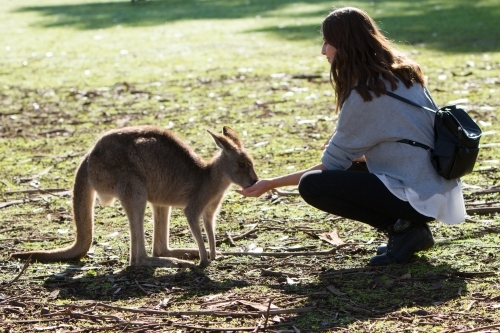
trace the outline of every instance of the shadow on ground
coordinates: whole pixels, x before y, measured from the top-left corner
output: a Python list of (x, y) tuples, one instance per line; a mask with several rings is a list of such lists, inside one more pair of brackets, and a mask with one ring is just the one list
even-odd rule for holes
[[(467, 292), (466, 276), (447, 265), (433, 265), (424, 256), (409, 264), (386, 267), (367, 267), (334, 269), (305, 273), (304, 276), (315, 277), (318, 282), (294, 283), (284, 277), (272, 276), (262, 276), (255, 278), (245, 278), (246, 271), (239, 272), (240, 280), (225, 278), (223, 272), (212, 274), (202, 270), (179, 271), (163, 275), (155, 274), (155, 269), (136, 269), (130, 268), (114, 273), (111, 268), (107, 273), (94, 274), (91, 269), (80, 266), (69, 266), (65, 271), (53, 275), (45, 281), (44, 286), (48, 291), (58, 290), (58, 299), (74, 300), (111, 301), (124, 300), (135, 297), (144, 297), (144, 301), (152, 306), (159, 303), (165, 297), (175, 297), (176, 302), (197, 304), (202, 306), (204, 296), (219, 294), (230, 294), (233, 301), (228, 303), (237, 303), (238, 299), (249, 299), (249, 286), (256, 287), (263, 284), (276, 291), (276, 295), (288, 295), (291, 299), (300, 298), (305, 300), (296, 308), (314, 308), (314, 311), (298, 314), (293, 319), (293, 325), (302, 329), (324, 329), (347, 326), (354, 321), (393, 315), (403, 308), (407, 307), (418, 308), (418, 316), (432, 312), (432, 307), (459, 297)], [(245, 265), (239, 269), (252, 269)]]
[[(418, 312), (407, 315), (423, 315), (433, 312), (433, 307), (458, 298), (467, 292), (466, 278), (461, 273), (447, 265), (433, 265), (423, 258), (409, 265), (381, 268), (372, 268), (328, 270), (319, 276), (320, 284), (298, 287), (310, 291), (309, 306), (316, 307), (318, 312), (305, 313), (294, 319), (296, 323), (307, 323), (318, 328), (344, 327), (358, 320), (364, 320), (368, 318), (388, 318), (385, 316), (401, 316), (400, 311), (405, 312), (404, 308), (412, 308), (412, 312)], [(289, 292), (297, 291), (297, 288), (290, 288)]]
[[(274, 25), (254, 28), (249, 27), (248, 32), (265, 32), (281, 39), (294, 40), (318, 39), (321, 19), (333, 8), (344, 4), (325, 0), (268, 0), (236, 1), (214, 0), (210, 1), (190, 0), (158, 0), (154, 1), (91, 3), (68, 5), (18, 7), (13, 13), (38, 12), (43, 19), (37, 25), (48, 28), (55, 27), (68, 27), (81, 30), (94, 29), (103, 29), (118, 25), (133, 27), (152, 26), (179, 21), (212, 19), (223, 20), (259, 17), (271, 17), (276, 18)], [(362, 0), (358, 6), (367, 11), (374, 17), (381, 28), (391, 39), (404, 44), (420, 45), (448, 52), (494, 52), (500, 50), (500, 31), (496, 24), (500, 11), (500, 6), (491, 4), (479, 6), (476, 2), (461, 0), (452, 2), (440, 1), (447, 6), (439, 6), (433, 1), (386, 1), (380, 4), (367, 0)], [(310, 4), (321, 9), (304, 12), (294, 12), (292, 5)], [(318, 24), (281, 24), (285, 22), (295, 22), (298, 18), (318, 18)]]

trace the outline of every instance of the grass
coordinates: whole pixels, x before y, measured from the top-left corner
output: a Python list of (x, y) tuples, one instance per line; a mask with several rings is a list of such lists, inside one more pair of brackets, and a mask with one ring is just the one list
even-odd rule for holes
[[(259, 177), (273, 176), (308, 167), (320, 158), (320, 147), (336, 123), (326, 60), (320, 54), (321, 40), (318, 28), (322, 19), (339, 2), (311, 0), (183, 1), (49, 1), (9, 0), (0, 8), (0, 28), (4, 32), (0, 46), (0, 195), (7, 206), (0, 208), (0, 327), (11, 332), (46, 330), (76, 331), (104, 329), (116, 331), (190, 330), (189, 326), (211, 328), (256, 326), (260, 319), (236, 314), (255, 312), (256, 304), (267, 309), (270, 300), (281, 309), (316, 308), (313, 312), (269, 316), (269, 330), (372, 332), (459, 332), (498, 324), (498, 252), (500, 220), (496, 214), (472, 216), (458, 227), (434, 223), (430, 224), (438, 243), (431, 251), (417, 255), (410, 264), (380, 269), (365, 267), (376, 246), (386, 239), (367, 226), (316, 211), (297, 197), (246, 199), (229, 190), (222, 208), (217, 231), (220, 251), (236, 251), (259, 246), (267, 252), (292, 250), (298, 246), (307, 246), (306, 251), (328, 251), (332, 246), (315, 238), (336, 228), (343, 239), (354, 244), (327, 256), (292, 256), (285, 258), (237, 256), (223, 256), (204, 270), (177, 271), (170, 269), (133, 270), (126, 267), (128, 258), (128, 228), (124, 214), (118, 203), (111, 207), (96, 206), (95, 235), (91, 253), (79, 263), (31, 264), (16, 281), (10, 283), (21, 271), (23, 263), (9, 260), (9, 253), (20, 250), (63, 246), (71, 242), (73, 233), (69, 192), (30, 194), (22, 191), (35, 188), (71, 190), (74, 170), (85, 152), (105, 130), (128, 125), (155, 124), (171, 128), (208, 159), (217, 149), (205, 129), (231, 125), (240, 135), (256, 161)], [(500, 6), (494, 1), (356, 1), (349, 4), (366, 10), (390, 38), (422, 65), (434, 97), (440, 105), (457, 100), (483, 127), (482, 149), (476, 171), (462, 180), (468, 207), (495, 205), (499, 194), (473, 194), (474, 190), (497, 185), (499, 160), (497, 111), (500, 103), (500, 33), (496, 26)], [(89, 310), (87, 322), (76, 314), (56, 315), (62, 304), (80, 306), (95, 302), (121, 307), (176, 311), (217, 309), (227, 314), (183, 317), (172, 313), (159, 315), (98, 307)], [(194, 246), (180, 209), (173, 214), (173, 243)], [(255, 224), (258, 231), (236, 242), (236, 249), (226, 241), (226, 232), (234, 236), (246, 233)], [(149, 210), (146, 219), (147, 242), (153, 232)], [(130, 324), (114, 323), (102, 315), (115, 315)], [(268, 270), (281, 272), (283, 276), (266, 276)], [(85, 310), (74, 306), (74, 314)]]

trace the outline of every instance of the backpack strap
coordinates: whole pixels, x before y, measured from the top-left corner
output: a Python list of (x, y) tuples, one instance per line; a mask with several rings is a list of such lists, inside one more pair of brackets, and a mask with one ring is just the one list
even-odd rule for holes
[(432, 153), (433, 151), (433, 149), (428, 146), (415, 141), (409, 140), (407, 139), (397, 140), (396, 142), (408, 144), (425, 149)]
[[(387, 91), (386, 94), (387, 95), (411, 105), (421, 108), (421, 109), (435, 113), (439, 111), (433, 110), (427, 107), (417, 104), (417, 103), (389, 91)], [(432, 153), (433, 149), (428, 146), (418, 142), (406, 139), (402, 139), (397, 141), (396, 142), (408, 144), (425, 149), (430, 152)], [(429, 97), (433, 105), (436, 109), (438, 109), (434, 101), (430, 95), (430, 94), (425, 86), (424, 89), (425, 95)]]
[(439, 108), (433, 99), (430, 93), (427, 88), (427, 87), (424, 86), (423, 88), (424, 92), (430, 100), (432, 103), (435, 109), (435, 110), (439, 110)]
[[(421, 105), (414, 102), (401, 96), (396, 94), (389, 91), (387, 91), (386, 94), (387, 95), (394, 98), (409, 104), (420, 108), (431, 112), (436, 113), (437, 111)], [(427, 92), (427, 90), (428, 89), (424, 88), (425, 91), (427, 96), (430, 97)], [(431, 100), (434, 106), (436, 106), (434, 102), (431, 97)]]

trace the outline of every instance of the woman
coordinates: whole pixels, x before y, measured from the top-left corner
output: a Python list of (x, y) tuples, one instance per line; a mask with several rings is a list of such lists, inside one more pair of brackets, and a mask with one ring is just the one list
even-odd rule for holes
[[(390, 91), (425, 106), (435, 109), (432, 100), (424, 88), (424, 77), (419, 65), (394, 49), (390, 42), (382, 35), (375, 23), (365, 12), (349, 6), (332, 11), (322, 23), (323, 44), (322, 53), (331, 65), (330, 78), (335, 91), (337, 108), (340, 112), (335, 132), (324, 149), (321, 163), (306, 170), (278, 177), (262, 180), (250, 187), (237, 192), (247, 197), (257, 197), (268, 191), (281, 186), (298, 185), (299, 193), (307, 203), (321, 210), (343, 217), (363, 222), (388, 233), (388, 243), (379, 247), (376, 254), (370, 261), (371, 265), (405, 264), (412, 254), (433, 247), (434, 241), (427, 223), (435, 219), (450, 224), (461, 223), (465, 218), (465, 208), (459, 180), (447, 180), (439, 176), (431, 164), (429, 152), (425, 149), (396, 141), (405, 139), (416, 141), (433, 148), (433, 113), (418, 108), (397, 100), (384, 93)], [(369, 172), (360, 172), (357, 161), (364, 159)]]

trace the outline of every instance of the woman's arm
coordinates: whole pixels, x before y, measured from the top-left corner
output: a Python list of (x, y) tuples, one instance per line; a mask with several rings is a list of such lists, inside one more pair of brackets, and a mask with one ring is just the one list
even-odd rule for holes
[[(335, 133), (333, 133), (320, 148), (322, 150), (324, 150), (328, 144)], [(355, 162), (366, 162), (365, 158), (363, 155), (362, 157), (356, 158), (352, 161)]]
[(236, 192), (244, 196), (249, 197), (259, 197), (264, 193), (269, 191), (275, 188), (286, 186), (298, 185), (299, 181), (303, 174), (310, 171), (317, 170), (326, 170), (326, 168), (323, 164), (319, 164), (308, 169), (300, 171), (286, 175), (267, 179), (263, 179), (259, 181), (250, 187), (240, 190), (236, 190)]

